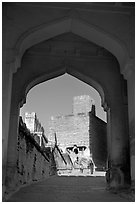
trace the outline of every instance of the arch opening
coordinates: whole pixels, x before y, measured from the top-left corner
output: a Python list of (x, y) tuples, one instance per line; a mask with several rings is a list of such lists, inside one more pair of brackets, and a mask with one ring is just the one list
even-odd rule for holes
[[(100, 68), (101, 73), (98, 72), (97, 71), (97, 67), (101, 68), (95, 64), (94, 63), (93, 69), (94, 70), (90, 69), (90, 62), (88, 61), (89, 68), (87, 72), (83, 69), (82, 71), (73, 67), (79, 67), (80, 65), (81, 64), (77, 62), (71, 65), (72, 61), (68, 58), (66, 56), (65, 60), (58, 63), (53, 67), (51, 63), (51, 61), (49, 61), (49, 68), (47, 72), (47, 73), (42, 71), (43, 67), (41, 65), (41, 73), (38, 74), (33, 77), (33, 73), (37, 74), (36, 73), (37, 70), (33, 70), (33, 67), (31, 63), (31, 65), (32, 71), (31, 69), (28, 76), (26, 75), (28, 78), (19, 91), (23, 90), (22, 98), (21, 98), (19, 102), (23, 105), (27, 92), (34, 86), (39, 83), (43, 81), (48, 80), (61, 75), (65, 73), (67, 73), (80, 79), (81, 79), (90, 85), (96, 88), (100, 94), (102, 98), (102, 104), (104, 107), (107, 112), (109, 102), (114, 102), (113, 106), (118, 103), (122, 104), (121, 101), (120, 92), (118, 88), (120, 87), (119, 70), (119, 66), (116, 64), (118, 64), (114, 59), (114, 65), (111, 60), (107, 62), (107, 66), (105, 62), (103, 62), (104, 67), (103, 67), (102, 71)], [(121, 138), (121, 127), (117, 130), (116, 131), (115, 124), (117, 124), (117, 120), (113, 119), (113, 122), (111, 118), (110, 122), (112, 123), (113, 128), (112, 132), (110, 126), (109, 133), (111, 133), (107, 136), (110, 136), (109, 145), (109, 150), (113, 147), (113, 156), (111, 152), (110, 158), (114, 157), (114, 162), (117, 164), (120, 160), (121, 164), (123, 162), (121, 158), (120, 158), (121, 150), (121, 146), (123, 147), (122, 141), (119, 145), (118, 148), (118, 153), (115, 153), (114, 148), (114, 147), (111, 142), (112, 136), (113, 136), (116, 145), (114, 134), (118, 133), (119, 138)], [(103, 69), (105, 69), (106, 73), (110, 75), (110, 78), (106, 81), (104, 77), (102, 80), (102, 77)], [(118, 96), (116, 102), (112, 100), (114, 96), (112, 90), (113, 88), (115, 94), (119, 95)], [(115, 74), (116, 79), (118, 79), (118, 83), (114, 85), (114, 80), (113, 73)], [(116, 116), (117, 114), (119, 121), (121, 117), (119, 113), (120, 111), (120, 107), (117, 113), (116, 111)], [(24, 73), (29, 70), (27, 68), (29, 65), (28, 63), (25, 71), (25, 68), (24, 63), (23, 63)], [(112, 83), (111, 82), (112, 89), (111, 88), (111, 87), (107, 86), (103, 86), (105, 83), (105, 85), (109, 85), (109, 84), (110, 79)], [(111, 72), (107, 69), (112, 65), (111, 71), (115, 72)], [(21, 68), (17, 74), (20, 74), (23, 70), (22, 68)], [(35, 58), (33, 58), (33, 66), (35, 63)], [(36, 63), (34, 69), (38, 67)], [(94, 74), (93, 79), (92, 78), (92, 74)], [(109, 99), (109, 95), (110, 93), (111, 97)], [(10, 125), (12, 126), (13, 121)], [(102, 63), (99, 65), (102, 66)], [(123, 109), (121, 109), (122, 113)], [(122, 134), (124, 134), (123, 130)], [(40, 63), (40, 61), (37, 62)], [(88, 76), (89, 73), (89, 78)], [(98, 77), (96, 76), (99, 75)]]
[[(44, 134), (49, 136), (48, 140), (52, 141), (54, 143), (55, 137), (55, 132), (57, 138), (59, 147), (67, 161), (68, 166), (67, 167), (61, 164), (58, 158), (56, 158), (56, 162), (58, 167), (58, 174), (61, 175), (69, 174), (91, 175), (93, 174), (93, 169), (90, 169), (88, 161), (93, 161), (94, 166), (90, 166), (94, 168), (94, 176), (96, 175), (105, 176), (105, 170), (107, 166), (107, 137), (106, 128), (107, 124), (103, 121), (106, 121), (106, 117), (102, 110), (97, 106), (101, 106), (100, 94), (92, 88), (92, 86), (84, 83), (77, 79), (71, 75), (66, 74), (64, 75), (45, 82), (38, 85), (34, 85), (30, 92), (30, 93), (37, 88), (37, 90), (34, 95), (38, 94), (38, 98), (41, 98), (39, 93), (41, 92), (39, 87), (45, 84), (44, 93), (48, 101), (48, 94), (48, 89), (46, 89), (46, 84), (54, 84), (54, 88), (50, 88), (50, 91), (53, 92), (55, 88), (55, 93), (62, 97), (62, 101), (61, 107), (60, 114), (62, 111), (62, 115), (58, 115), (55, 111), (55, 105), (58, 110), (58, 105), (61, 101), (58, 101), (58, 96), (55, 97), (56, 103), (52, 105), (52, 107), (46, 107), (46, 101), (43, 110), (41, 114), (44, 112), (48, 114), (47, 111), (53, 107), (54, 110), (53, 112), (54, 116), (49, 120), (51, 125), (53, 119), (58, 124), (57, 126), (61, 125), (65, 130), (63, 131), (57, 127), (44, 127), (44, 129), (51, 128)], [(77, 111), (77, 104), (75, 100), (81, 100), (80, 97), (85, 97), (87, 97), (87, 93), (92, 98), (88, 98), (88, 100), (91, 99), (91, 100), (95, 98), (95, 103), (93, 100), (93, 106), (94, 104), (97, 110), (92, 110), (92, 105), (89, 110), (89, 112), (93, 111), (95, 113), (89, 113), (89, 114), (81, 112), (82, 109)], [(68, 144), (64, 144), (67, 138), (74, 136), (74, 132), (70, 131), (71, 132), (66, 131), (68, 124), (71, 125), (76, 120), (78, 120), (80, 124), (76, 124), (77, 127), (71, 127), (74, 131), (78, 128), (80, 138), (72, 142), (68, 140)], [(64, 110), (63, 105), (65, 103), (69, 103), (65, 99), (72, 100), (67, 95), (74, 95), (75, 97), (73, 99), (76, 104), (74, 105), (73, 110), (67, 112), (63, 114)], [(95, 132), (93, 131), (97, 132), (94, 136), (96, 135), (97, 140), (94, 138), (96, 144), (96, 148), (94, 150), (94, 159), (92, 158), (90, 137)], [(99, 139), (100, 133), (96, 130), (100, 128), (99, 125), (102, 126), (102, 132), (104, 139), (100, 145)], [(75, 155), (73, 149), (76, 144), (78, 147), (78, 153), (75, 159)], [(58, 87), (61, 89), (57, 91), (56, 87), (57, 87), (60, 79), (61, 86)], [(84, 170), (80, 169), (80, 162), (84, 162), (81, 165), (84, 166)], [(73, 165), (73, 171), (68, 167), (72, 167), (69, 162), (75, 163)], [(81, 136), (81, 124), (84, 128), (85, 133), (83, 131)], [(31, 108), (31, 111), (26, 110), (28, 112), (37, 111), (33, 108)], [(94, 131), (90, 128), (91, 124), (95, 127)], [(105, 158), (99, 158), (99, 157), (105, 153)], [(84, 142), (84, 134), (88, 135)], [(38, 106), (38, 100), (32, 99), (37, 101), (35, 107)], [(67, 137), (63, 140), (62, 134)], [(80, 95), (83, 94), (85, 95), (77, 97), (75, 95)], [(50, 98), (50, 105), (52, 104), (52, 100)], [(64, 123), (67, 123), (67, 126), (63, 126)], [(88, 125), (85, 124), (85, 120), (87, 121)], [(67, 91), (63, 91), (66, 87)], [(42, 109), (42, 101), (40, 106)], [(26, 112), (22, 111), (22, 115)], [(100, 153), (101, 149), (103, 149), (102, 153)], [(86, 87), (82, 89), (83, 85)], [(75, 94), (74, 93), (74, 89), (76, 89)], [(73, 92), (72, 94), (69, 94), (69, 92)], [(106, 144), (102, 147), (103, 143)], [(44, 100), (44, 94), (42, 98)], [(96, 120), (93, 123), (92, 120)], [(62, 137), (62, 140), (58, 139)], [(72, 159), (69, 161), (69, 157)], [(106, 158), (106, 164), (104, 161)], [(96, 159), (96, 154), (98, 154), (97, 157)], [(85, 98), (85, 103), (87, 99)], [(62, 167), (64, 169), (62, 172)], [(94, 95), (94, 97), (91, 96)], [(100, 102), (97, 101), (100, 100)], [(40, 116), (40, 114), (37, 115)]]
[(74, 69), (66, 68), (68, 69), (60, 67), (59, 67), (57, 71), (54, 72), (47, 75), (47, 74), (41, 76), (35, 79), (28, 84), (25, 91), (25, 100), (23, 99), (20, 106), (22, 107), (23, 105), (26, 101), (26, 97), (30, 90), (35, 86), (39, 84), (49, 80), (52, 79), (56, 78), (63, 75), (67, 74), (76, 78), (92, 87), (98, 92), (101, 98), (101, 104), (105, 111), (107, 110), (107, 103), (105, 97), (105, 93), (103, 89), (100, 84), (93, 79), (90, 78), (92, 77), (89, 77), (85, 75), (84, 75), (78, 71), (73, 68)]

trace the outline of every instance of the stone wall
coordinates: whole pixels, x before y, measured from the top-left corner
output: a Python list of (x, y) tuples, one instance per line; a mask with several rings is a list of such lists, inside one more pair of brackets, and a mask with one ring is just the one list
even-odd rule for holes
[(106, 167), (107, 157), (107, 128), (106, 130), (107, 125), (105, 122), (96, 116), (96, 108), (94, 104), (94, 101), (88, 96), (84, 95), (82, 96), (77, 96), (73, 98), (73, 114), (69, 115), (60, 116), (52, 117), (50, 123), (50, 127), (51, 131), (49, 135), (49, 140), (54, 141), (55, 141), (55, 134), (56, 132), (57, 143), (62, 150), (67, 148), (65, 147), (72, 147), (76, 144), (78, 146), (85, 146), (90, 149), (90, 153), (97, 168), (98, 167), (99, 168)]
[(103, 121), (94, 115), (90, 112), (90, 124), (89, 128), (90, 146), (90, 152), (92, 153), (92, 157), (95, 164), (98, 168), (106, 167), (107, 157), (107, 124)]
[(31, 183), (29, 182), (37, 181), (45, 179), (54, 174), (56, 174), (56, 171), (54, 159), (50, 148), (44, 148), (42, 149), (34, 139), (33, 134), (30, 134), (29, 130), (26, 127), (24, 123), (20, 119), (19, 130), (17, 148), (17, 178), (18, 186), (22, 184)]
[(54, 136), (55, 137), (54, 133), (56, 133), (57, 139), (57, 144), (61, 146), (67, 147), (71, 147), (76, 144), (76, 145), (81, 146), (89, 146), (89, 112), (93, 106), (94, 102), (92, 98), (88, 95), (82, 95), (80, 96), (75, 96), (73, 99), (73, 104), (72, 114), (52, 117), (49, 125), (51, 132), (50, 130), (49, 138), (52, 142), (53, 141), (55, 140)]
[(54, 140), (54, 131), (56, 132), (57, 140), (57, 144), (60, 146), (65, 146), (70, 147), (76, 144), (81, 146), (82, 145), (89, 146), (89, 117), (87, 114), (83, 113), (80, 113), (76, 115), (69, 115), (56, 117), (52, 118), (50, 125), (51, 131), (49, 140), (55, 141)]

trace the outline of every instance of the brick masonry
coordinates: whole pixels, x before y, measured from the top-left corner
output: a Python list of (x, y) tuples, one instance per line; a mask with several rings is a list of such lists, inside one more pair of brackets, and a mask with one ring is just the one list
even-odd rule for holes
[(81, 114), (77, 115), (68, 115), (59, 117), (55, 117), (51, 122), (51, 128), (50, 140), (54, 140), (54, 131), (56, 132), (57, 138), (57, 142), (59, 146), (72, 146), (75, 144), (79, 145), (83, 145), (88, 146), (89, 144), (89, 136), (88, 138), (89, 132), (89, 116), (85, 114)]
[(94, 101), (90, 96), (86, 95), (81, 95), (83, 96), (75, 96), (73, 99), (73, 111), (74, 115), (81, 113), (87, 113), (91, 111), (91, 108), (93, 104), (94, 106)]

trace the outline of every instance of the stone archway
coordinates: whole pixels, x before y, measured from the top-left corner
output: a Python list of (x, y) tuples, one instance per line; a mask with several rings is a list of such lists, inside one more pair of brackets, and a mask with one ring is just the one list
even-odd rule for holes
[(105, 32), (99, 28), (93, 25), (91, 25), (81, 19), (71, 16), (73, 17), (68, 17), (62, 18), (53, 22), (36, 27), (24, 33), (17, 42), (16, 45), (16, 53), (17, 51), (16, 58), (16, 67), (14, 71), (16, 71), (21, 65), (21, 60), (23, 55), (26, 50), (32, 46), (45, 40), (47, 40), (56, 36), (64, 33), (71, 32), (80, 36), (90, 41), (95, 43), (111, 52), (117, 59), (119, 62), (120, 66), (121, 74), (124, 74), (125, 70), (128, 67), (125, 67), (128, 62), (130, 64), (129, 55), (127, 50), (124, 44), (116, 38), (110, 34)]
[[(111, 150), (110, 157), (112, 165), (110, 166), (113, 168), (122, 168), (126, 165), (126, 159), (123, 153), (126, 151), (128, 138), (128, 133), (126, 132), (123, 106), (121, 92), (120, 88), (121, 86), (119, 64), (120, 64), (122, 68), (128, 55), (124, 48), (119, 43), (109, 36), (86, 24), (80, 21), (69, 18), (60, 21), (49, 25), (32, 33), (21, 40), (17, 46), (17, 52), (18, 54), (16, 60), (16, 68), (21, 66), (13, 76), (12, 98), (11, 105), (10, 127), (9, 132), (9, 149), (7, 167), (8, 167), (8, 171), (7, 175), (10, 177), (14, 177), (16, 146), (16, 140), (18, 124), (19, 109), (20, 105), (23, 105), (25, 97), (30, 88), (37, 84), (41, 82), (62, 74), (66, 73), (66, 72), (78, 78), (83, 79), (87, 83), (91, 85), (96, 88), (102, 97), (102, 104), (107, 111), (107, 102), (109, 105), (109, 120), (111, 124), (111, 130), (109, 130), (111, 141), (109, 150)], [(62, 62), (53, 62), (57, 65), (53, 65), (50, 61), (47, 66), (49, 70), (45, 73), (45, 75), (41, 67), (41, 71), (33, 70), (33, 66), (35, 67), (39, 65), (35, 63), (35, 58), (33, 58), (34, 64), (27, 64), (30, 68), (29, 74), (25, 69), (24, 63), (20, 64), (23, 55), (26, 49), (35, 44), (41, 41), (46, 40), (57, 35), (70, 31), (91, 41), (91, 39), (98, 44), (104, 46), (114, 54), (117, 49), (121, 52), (116, 53), (119, 63), (114, 59), (108, 63), (104, 62), (103, 61), (104, 65), (101, 63), (97, 65), (96, 59), (93, 66), (94, 72), (91, 68), (91, 61), (78, 63), (78, 61), (70, 59), (68, 63), (66, 58), (63, 65)], [(106, 66), (107, 68), (104, 75), (104, 79), (102, 79), (103, 70), (100, 74), (96, 68), (100, 66)], [(17, 82), (24, 78), (25, 81), (25, 77), (28, 77), (26, 81), (17, 87)], [(109, 72), (109, 68), (111, 65), (114, 70), (114, 74)], [(88, 66), (87, 70), (82, 70), (84, 66)], [(112, 77), (105, 79), (105, 74)], [(112, 187), (117, 187), (119, 183), (117, 183)], [(115, 84), (115, 80), (119, 80), (117, 84)], [(111, 76), (116, 73), (115, 77)], [(114, 46), (110, 46), (111, 42)], [(112, 87), (110, 86), (110, 82), (112, 83)], [(12, 170), (12, 174), (10, 174), (11, 168)], [(44, 59), (47, 60), (48, 56)], [(126, 177), (124, 182), (126, 183)], [(83, 29), (85, 33), (82, 32)], [(77, 67), (76, 69), (73, 67)], [(115, 176), (113, 179), (115, 180)]]
[[(58, 70), (55, 72), (50, 73), (45, 75), (46, 76), (40, 75), (42, 76), (35, 79), (35, 80), (30, 82), (26, 88), (25, 86), (25, 96), (23, 91), (23, 98), (21, 97), (20, 99), (22, 100), (19, 100), (18, 95), (13, 91), (12, 103), (11, 106), (12, 108), (10, 120), (10, 135), (8, 149), (8, 154), (7, 169), (7, 173), (6, 178), (7, 184), (6, 182), (7, 187), (10, 187), (14, 189), (14, 185), (16, 185), (16, 179), (15, 175), (16, 167), (16, 151), (17, 139), (18, 131), (19, 113), (20, 107), (26, 102), (25, 98), (30, 89), (35, 86), (35, 85), (54, 78), (64, 74), (67, 73), (70, 75), (74, 76), (82, 81), (83, 81), (91, 86), (92, 86), (97, 90), (101, 97), (102, 103), (102, 105), (105, 111), (107, 110), (107, 103), (105, 98), (105, 94), (103, 89), (99, 83), (93, 79), (89, 78), (88, 76), (84, 76), (82, 73), (78, 72), (74, 69), (73, 70), (64, 68), (60, 67), (60, 70), (58, 66)], [(16, 84), (17, 86), (16, 82), (14, 85)]]

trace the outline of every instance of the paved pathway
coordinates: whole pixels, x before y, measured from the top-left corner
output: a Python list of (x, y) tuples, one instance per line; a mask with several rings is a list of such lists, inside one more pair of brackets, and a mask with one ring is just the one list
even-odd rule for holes
[(11, 197), (8, 201), (9, 202), (128, 202), (130, 201), (125, 198), (123, 198), (116, 194), (113, 194), (105, 190), (105, 178), (103, 177), (96, 177), (68, 176), (53, 176), (48, 179), (41, 182), (40, 182), (23, 187), (17, 192), (13, 195)]

